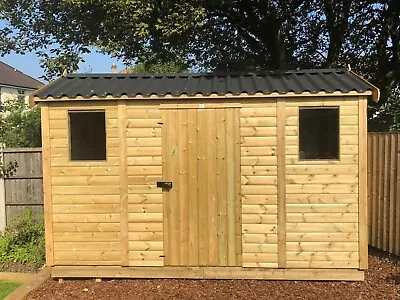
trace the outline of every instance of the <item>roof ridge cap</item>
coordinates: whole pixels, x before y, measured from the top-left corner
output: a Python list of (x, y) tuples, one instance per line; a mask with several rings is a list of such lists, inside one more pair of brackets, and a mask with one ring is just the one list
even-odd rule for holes
[(65, 77), (131, 77), (168, 77), (175, 76), (173, 77), (183, 76), (187, 77), (196, 76), (232, 76), (255, 75), (262, 75), (290, 73), (321, 73), (330, 72), (334, 73), (341, 72), (349, 72), (349, 70), (345, 68), (316, 68), (314, 69), (287, 69), (269, 70), (247, 71), (225, 71), (203, 72), (195, 72), (191, 73), (187, 72), (167, 73), (148, 73), (144, 72), (136, 73), (107, 73), (109, 72), (101, 73), (70, 73), (65, 75)]

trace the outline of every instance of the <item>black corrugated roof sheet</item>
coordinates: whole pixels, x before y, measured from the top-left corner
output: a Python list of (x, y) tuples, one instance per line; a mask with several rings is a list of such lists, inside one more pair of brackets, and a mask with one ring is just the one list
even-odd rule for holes
[(117, 98), (122, 96), (133, 97), (140, 95), (146, 97), (153, 95), (162, 96), (168, 95), (177, 96), (185, 95), (192, 96), (200, 94), (206, 96), (213, 94), (223, 95), (228, 94), (239, 95), (243, 93), (251, 95), (261, 93), (266, 95), (274, 93), (285, 94), (292, 92), (296, 94), (325, 92), (329, 93), (338, 92), (347, 93), (353, 91), (361, 93), (374, 90), (373, 86), (346, 69), (314, 69), (310, 70), (301, 70), (251, 73), (218, 73), (155, 75), (137, 74), (73, 74), (64, 76), (35, 93), (34, 96), (40, 99), (54, 98), (59, 99), (65, 97), (73, 99), (80, 96), (84, 98), (112, 96)]

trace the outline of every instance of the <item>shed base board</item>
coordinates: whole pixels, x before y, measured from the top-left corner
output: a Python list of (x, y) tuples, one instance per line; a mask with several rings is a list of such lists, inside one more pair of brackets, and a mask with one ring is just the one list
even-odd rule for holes
[(276, 269), (254, 268), (226, 267), (122, 267), (114, 266), (110, 267), (106, 266), (53, 266), (51, 276), (54, 278), (147, 278), (174, 278), (197, 279), (253, 279), (276, 280), (316, 280), (339, 281), (364, 281), (364, 272), (356, 269)]

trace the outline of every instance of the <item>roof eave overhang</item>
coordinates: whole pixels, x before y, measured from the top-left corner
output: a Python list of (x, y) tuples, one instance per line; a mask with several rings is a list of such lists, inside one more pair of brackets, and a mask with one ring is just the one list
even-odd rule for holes
[(361, 76), (354, 72), (350, 70), (349, 72), (371, 87), (371, 91), (372, 93), (370, 97), (368, 99), (373, 101), (377, 103), (380, 99), (380, 89)]
[(48, 88), (48, 87), (52, 85), (56, 82), (63, 78), (62, 76), (52, 81), (46, 85), (44, 85), (42, 86), (29, 96), (28, 100), (28, 104), (31, 109), (37, 103), (43, 101), (39, 101), (36, 99), (39, 99), (36, 95), (43, 90)]
[[(4, 83), (0, 83), (0, 87), (3, 87), (17, 89), (21, 89), (35, 91), (39, 86), (39, 85), (36, 87), (30, 87), (19, 85), (13, 85)], [(42, 86), (41, 84), (40, 88)]]
[(274, 98), (283, 97), (288, 98), (311, 97), (318, 97), (325, 96), (323, 97), (338, 96), (365, 96), (374, 101), (379, 98), (379, 89), (377, 89), (377, 93), (372, 90), (361, 92), (352, 91), (348, 93), (338, 92), (328, 93), (324, 92), (314, 93), (307, 92), (299, 94), (292, 92), (284, 94), (276, 93), (266, 94), (260, 93), (250, 94), (244, 93), (236, 95), (228, 93), (223, 95), (215, 94), (205, 95), (199, 94), (191, 96), (185, 94), (177, 96), (168, 94), (163, 96), (156, 95), (144, 96), (141, 95), (131, 96), (124, 95), (117, 97), (111, 95), (103, 97), (93, 96), (89, 98), (80, 96), (74, 98), (70, 98), (65, 96), (60, 98), (46, 97), (48, 98), (40, 98), (36, 96), (31, 96), (29, 100), (31, 106), (41, 102), (51, 102), (74, 101), (86, 101), (109, 100), (128, 100), (126, 99), (135, 100), (198, 100), (202, 99), (207, 100), (228, 99), (248, 98)]

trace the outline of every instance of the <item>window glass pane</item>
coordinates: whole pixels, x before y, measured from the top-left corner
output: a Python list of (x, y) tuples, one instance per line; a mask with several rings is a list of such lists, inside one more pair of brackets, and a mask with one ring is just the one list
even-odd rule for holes
[(316, 107), (304, 107), (299, 109), (299, 159), (339, 159), (339, 108), (337, 107), (322, 108)]
[(22, 89), (18, 89), (18, 93), (17, 100), (20, 102), (25, 103), (25, 91)]
[(69, 111), (70, 141), (70, 156), (71, 160), (106, 160), (106, 142), (105, 119), (105, 111)]

